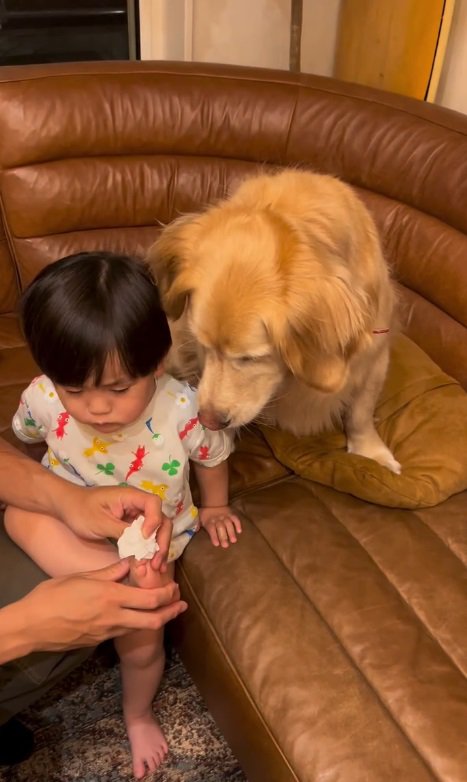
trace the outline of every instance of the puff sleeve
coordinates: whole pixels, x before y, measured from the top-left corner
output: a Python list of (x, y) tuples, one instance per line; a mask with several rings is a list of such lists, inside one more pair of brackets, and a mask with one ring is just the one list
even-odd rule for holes
[(207, 467), (213, 467), (226, 460), (233, 450), (233, 432), (228, 430), (212, 431), (207, 429), (199, 423), (197, 394), (196, 390), (185, 384), (180, 394), (180, 404), (183, 404), (183, 418), (179, 424), (179, 436), (191, 461), (197, 462)]
[(18, 438), (24, 442), (31, 443), (42, 441), (46, 439), (50, 423), (49, 420), (50, 416), (47, 409), (47, 400), (54, 391), (52, 385), (49, 390), (47, 379), (42, 376), (34, 379), (27, 389), (22, 393), (19, 406), (12, 420), (12, 427), (13, 431)]

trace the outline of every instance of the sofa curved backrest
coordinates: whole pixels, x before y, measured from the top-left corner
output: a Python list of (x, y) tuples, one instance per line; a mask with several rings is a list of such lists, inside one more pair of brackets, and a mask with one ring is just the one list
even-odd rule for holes
[(432, 105), (322, 77), (243, 67), (159, 62), (116, 62), (26, 66), (0, 69), (0, 193), (5, 238), (0, 231), (0, 271), (4, 284), (0, 298), (0, 313), (13, 310), (19, 291), (45, 264), (77, 250), (103, 248), (144, 254), (162, 225), (182, 213), (197, 210), (228, 193), (240, 179), (261, 169), (292, 165), (335, 175), (354, 185), (376, 219), (399, 293), (404, 330), (446, 370), (467, 385), (467, 117)]

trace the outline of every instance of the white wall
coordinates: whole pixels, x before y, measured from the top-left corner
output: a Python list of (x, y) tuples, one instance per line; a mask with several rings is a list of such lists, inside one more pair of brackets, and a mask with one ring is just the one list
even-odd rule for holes
[(288, 69), (289, 45), (290, 0), (214, 0), (195, 0), (193, 8), (193, 59), (199, 61), (279, 68)]
[[(269, 67), (287, 69), (289, 64), (290, 26), (290, 0), (140, 0), (141, 36), (141, 53), (143, 59), (181, 59)], [(332, 75), (339, 10), (341, 0), (304, 0), (301, 63), (303, 71), (324, 75)], [(467, 114), (467, 0), (456, 0), (450, 33), (435, 102)]]
[[(225, 63), (285, 69), (289, 68), (290, 26), (290, 0), (140, 0), (141, 40), (141, 59), (191, 59), (196, 61)], [(302, 70), (331, 76), (333, 63), (338, 11), (341, 0), (303, 0)]]
[[(193, 13), (193, 60), (199, 60), (287, 69), (289, 64), (291, 0), (194, 0)], [(340, 0), (304, 0), (301, 54), (302, 71), (330, 76), (332, 72)]]
[(303, 21), (301, 51), (301, 68), (304, 72), (327, 76), (331, 76), (333, 72), (338, 21), (341, 0), (304, 0), (303, 9)]
[(456, 0), (450, 33), (435, 102), (447, 107), (467, 114), (467, 0)]
[(145, 60), (156, 59), (167, 59), (182, 60), (187, 58), (185, 35), (185, 23), (190, 21), (187, 10), (190, 6), (183, 0), (139, 0), (140, 28), (140, 47), (141, 59)]

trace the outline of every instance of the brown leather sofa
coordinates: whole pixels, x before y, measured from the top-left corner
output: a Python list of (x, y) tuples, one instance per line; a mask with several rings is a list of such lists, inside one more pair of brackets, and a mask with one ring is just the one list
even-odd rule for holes
[[(0, 68), (0, 185), (3, 226), (0, 241), (0, 428), (6, 433), (22, 387), (29, 381), (35, 369), (22, 341), (15, 312), (19, 291), (45, 263), (79, 249), (106, 248), (144, 253), (163, 224), (224, 194), (233, 183), (263, 165), (304, 165), (335, 174), (356, 186), (375, 215), (398, 285), (406, 331), (445, 371), (467, 384), (467, 118), (433, 106), (323, 78), (270, 71), (217, 66), (165, 63), (92, 64)], [(459, 493), (436, 507), (413, 512), (376, 506), (295, 476), (276, 461), (259, 432), (242, 436), (232, 464), (233, 494), (245, 524), (240, 543), (226, 552), (215, 550), (204, 535), (191, 542), (177, 570), (190, 609), (173, 628), (173, 639), (214, 716), (251, 782), (464, 782), (467, 778), (466, 588), (467, 496)]]

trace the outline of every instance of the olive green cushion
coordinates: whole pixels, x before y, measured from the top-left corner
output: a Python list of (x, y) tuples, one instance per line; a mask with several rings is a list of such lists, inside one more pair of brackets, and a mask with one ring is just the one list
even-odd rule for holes
[(401, 474), (397, 475), (370, 459), (347, 453), (345, 437), (341, 431), (314, 436), (297, 437), (289, 433), (263, 426), (262, 431), (277, 459), (300, 476), (337, 489), (368, 501), (386, 506), (412, 509), (436, 505), (453, 494), (467, 489), (467, 394), (455, 380), (444, 373), (422, 350), (405, 336), (399, 335), (393, 343), (388, 374), (376, 410), (375, 419), (378, 432), (402, 466)]

